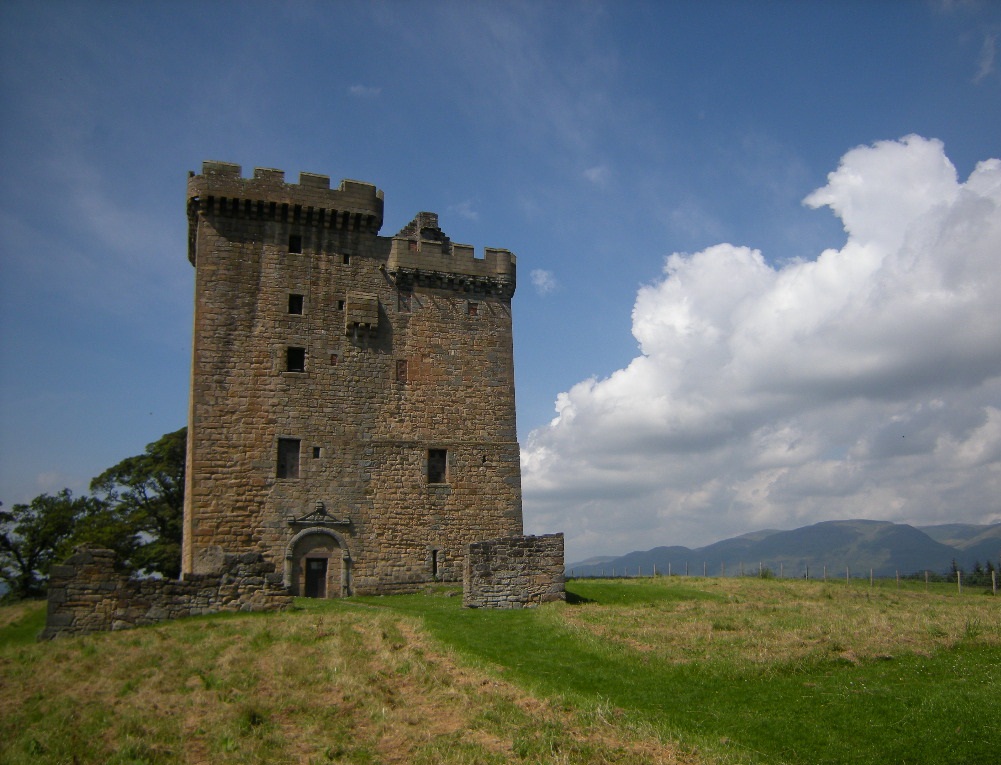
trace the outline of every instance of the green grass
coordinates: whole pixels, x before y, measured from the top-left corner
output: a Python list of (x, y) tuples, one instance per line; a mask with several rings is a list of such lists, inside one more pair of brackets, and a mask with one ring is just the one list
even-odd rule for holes
[(973, 593), (782, 579), (666, 578), (570, 582), (570, 603), (513, 611), (466, 610), (449, 587), (419, 595), (327, 601), (297, 601), (297, 610), (284, 614), (233, 614), (187, 619), (148, 628), (35, 643), (44, 619), (44, 602), (0, 608), (0, 763), (398, 763), (542, 763), (586, 765), (781, 763), (995, 763), (1001, 743), (996, 711), (1001, 680), (1001, 600)]
[(46, 616), (46, 605), (44, 601), (28, 601), (4, 608), (9, 617), (0, 627), (0, 648), (8, 646), (29, 645), (34, 643), (45, 626)]
[[(454, 598), (414, 596), (369, 601), (420, 618), (437, 639), (540, 694), (567, 698), (584, 707), (610, 704), (635, 721), (721, 761), (811, 763), (995, 763), (1001, 744), (996, 714), (1001, 678), (998, 602), (928, 595), (918, 604), (909, 594), (856, 592), (822, 583), (762, 582), (754, 585), (764, 593), (747, 593), (741, 583), (712, 580), (628, 580), (609, 582), (591, 580), (572, 583), (567, 589), (578, 604), (509, 612), (461, 610)], [(942, 645), (933, 632), (925, 643), (911, 644), (906, 633), (896, 644), (891, 634), (877, 656), (841, 656), (852, 635), (788, 660), (780, 652), (763, 660), (750, 660), (731, 645), (721, 644), (718, 652), (667, 651), (637, 630), (651, 619), (663, 623), (666, 632), (682, 604), (731, 642), (747, 641), (746, 633), (761, 616), (780, 631), (800, 629), (798, 612), (817, 606), (831, 610), (834, 622), (860, 609), (892, 624), (895, 613), (909, 625), (916, 611), (945, 610), (959, 620), (952, 643)], [(788, 610), (774, 604), (790, 598), (803, 601)], [(977, 617), (963, 621), (962, 612), (977, 607)], [(785, 638), (778, 634), (773, 641), (780, 646)], [(579, 619), (575, 611), (590, 611)]]

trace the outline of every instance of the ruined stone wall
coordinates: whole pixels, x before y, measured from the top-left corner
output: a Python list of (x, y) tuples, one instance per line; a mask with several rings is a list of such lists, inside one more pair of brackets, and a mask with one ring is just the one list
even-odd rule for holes
[(564, 571), (564, 539), (562, 533), (540, 536), (519, 536), (475, 542), (469, 545), (463, 582), (463, 605), (467, 607), (502, 608), (515, 608), (530, 607), (542, 603), (566, 599)]
[[(522, 530), (520, 464), (515, 422), (511, 302), (515, 287), (515, 256), (504, 250), (489, 250), (479, 259), (468, 246), (454, 244), (437, 228), (437, 215), (423, 212), (396, 237), (381, 237), (383, 196), (374, 186), (346, 180), (333, 190), (325, 176), (301, 174), (299, 184), (286, 184), (280, 170), (256, 170), (253, 178), (243, 179), (239, 166), (207, 162), (188, 182), (189, 258), (195, 267), (195, 310), (182, 570), (190, 574), (212, 572), (220, 555), (259, 551), (279, 569), (293, 592), (302, 595), (307, 557), (325, 566), (326, 596), (412, 590), (429, 581), (460, 581), (466, 546), (473, 540), (519, 534)], [(298, 475), (280, 476), (278, 450), (297, 441)], [(430, 450), (445, 452), (445, 473), (439, 480), (429, 480)], [(302, 357), (301, 368), (290, 369), (290, 349)]]
[(224, 564), (224, 572), (217, 575), (193, 575), (181, 581), (161, 579), (134, 580), (115, 571), (113, 551), (96, 548), (81, 548), (61, 565), (51, 566), (46, 627), (41, 637), (47, 639), (67, 635), (132, 628), (187, 616), (233, 611), (281, 611), (291, 606), (292, 598), (281, 584), (281, 575), (258, 554), (250, 553), (230, 557)]

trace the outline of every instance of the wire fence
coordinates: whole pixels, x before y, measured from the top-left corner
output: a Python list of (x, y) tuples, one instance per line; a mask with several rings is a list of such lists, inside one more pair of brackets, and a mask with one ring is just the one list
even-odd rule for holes
[(964, 588), (989, 588), (993, 596), (998, 594), (998, 572), (992, 568), (965, 574), (962, 569), (957, 569), (945, 575), (928, 570), (902, 574), (898, 569), (892, 578), (883, 574), (877, 576), (871, 568), (866, 571), (853, 571), (850, 566), (836, 568), (825, 565), (814, 567), (804, 566), (794, 573), (790, 570), (788, 575), (784, 564), (780, 563), (776, 570), (761, 563), (747, 567), (742, 562), (728, 572), (726, 564), (721, 562), (718, 570), (713, 566), (711, 571), (708, 561), (701, 562), (701, 566), (693, 566), (687, 561), (677, 568), (670, 562), (667, 567), (651, 565), (644, 571), (644, 566), (637, 566), (630, 570), (629, 566), (601, 568), (590, 567), (577, 574), (573, 568), (566, 572), (567, 579), (613, 579), (628, 578), (689, 576), (714, 577), (755, 577), (765, 579), (797, 579), (829, 581), (843, 581), (847, 583), (868, 581), (870, 587), (895, 581), (897, 589), (901, 587), (901, 583), (923, 583), (926, 590), (933, 584), (953, 584), (961, 594)]

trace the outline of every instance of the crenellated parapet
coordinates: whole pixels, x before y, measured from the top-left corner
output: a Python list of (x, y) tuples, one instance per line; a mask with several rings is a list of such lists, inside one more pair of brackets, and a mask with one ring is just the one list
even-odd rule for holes
[(384, 200), (383, 192), (371, 184), (343, 179), (337, 189), (330, 189), (330, 176), (301, 172), (298, 184), (285, 183), (284, 171), (257, 167), (252, 178), (243, 178), (241, 165), (206, 160), (203, 164), (201, 176), (190, 171), (187, 190), (189, 229), (189, 261), (195, 262), (194, 230), (198, 214), (277, 222), (320, 228), (354, 231), (376, 235), (383, 224)]
[(516, 290), (516, 256), (507, 249), (485, 248), (483, 259), (476, 257), (473, 246), (454, 243), (438, 228), (438, 219), (435, 213), (421, 212), (393, 238), (387, 265), (387, 272), (393, 276), (398, 286), (406, 288), (416, 286), (445, 289), (511, 298)]

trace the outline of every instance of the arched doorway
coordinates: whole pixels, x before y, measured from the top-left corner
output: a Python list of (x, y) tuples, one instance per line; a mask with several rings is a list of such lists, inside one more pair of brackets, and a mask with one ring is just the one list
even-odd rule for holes
[(294, 595), (318, 598), (333, 598), (350, 595), (350, 559), (345, 541), (338, 533), (326, 528), (310, 528), (297, 533), (287, 546), (285, 566), (285, 585)]

